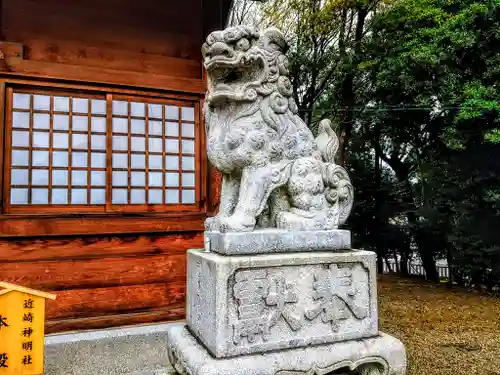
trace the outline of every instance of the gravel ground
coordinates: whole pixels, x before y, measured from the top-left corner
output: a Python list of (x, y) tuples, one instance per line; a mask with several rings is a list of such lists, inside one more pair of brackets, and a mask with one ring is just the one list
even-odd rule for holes
[(403, 341), (407, 349), (409, 362), (408, 375), (500, 375), (500, 299), (483, 295), (477, 292), (471, 292), (456, 288), (450, 288), (445, 285), (436, 285), (415, 279), (405, 279), (390, 275), (383, 275), (378, 281), (381, 330), (393, 335)]

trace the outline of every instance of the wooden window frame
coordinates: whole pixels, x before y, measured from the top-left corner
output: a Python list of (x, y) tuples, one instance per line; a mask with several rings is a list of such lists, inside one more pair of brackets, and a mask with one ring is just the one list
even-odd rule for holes
[[(197, 93), (174, 93), (165, 91), (72, 83), (65, 83), (26, 79), (17, 79), (7, 78), (0, 81), (0, 161), (4, 166), (0, 175), (0, 184), (2, 191), (0, 222), (0, 237), (25, 236), (51, 236), (97, 234), (140, 233), (160, 233), (172, 231), (203, 231), (203, 223), (207, 213), (208, 179), (208, 161), (205, 151), (205, 132), (202, 113), (203, 97)], [(62, 206), (50, 212), (37, 212), (37, 207), (26, 206), (23, 211), (6, 213), (5, 203), (9, 191), (7, 187), (10, 177), (9, 153), (10, 135), (7, 130), (12, 112), (7, 106), (8, 89), (22, 90), (32, 93), (42, 92), (46, 93), (57, 92), (80, 93), (86, 97), (96, 94), (108, 101), (107, 128), (109, 132), (111, 121), (109, 100), (118, 100), (126, 98), (143, 102), (189, 102), (195, 105), (195, 125), (195, 152), (199, 152), (199, 157), (195, 157), (195, 205), (171, 205), (166, 211), (165, 206), (144, 205), (119, 207), (115, 205), (106, 205), (107, 211), (91, 209), (84, 212), (68, 212), (68, 206)], [(107, 159), (111, 154), (109, 144), (106, 148)], [(107, 136), (107, 143), (111, 140), (112, 136)], [(109, 175), (106, 183), (110, 183)]]
[[(179, 164), (183, 155), (190, 156), (195, 158), (194, 175), (195, 173), (195, 204), (178, 204), (146, 205), (130, 204), (130, 195), (128, 205), (107, 204), (106, 208), (106, 212), (164, 212), (169, 211), (182, 212), (199, 211), (201, 198), (201, 180), (199, 171), (201, 170), (201, 158), (202, 152), (200, 138), (205, 134), (195, 127), (195, 134), (194, 138), (182, 137), (181, 130), (177, 137), (171, 137), (163, 133), (162, 138), (163, 145), (166, 139), (177, 139), (181, 148), (182, 139), (189, 139), (194, 141), (195, 153), (189, 154), (180, 152), (176, 154), (179, 158)], [(118, 95), (108, 94), (107, 99), (107, 107), (109, 112), (112, 107), (112, 101), (130, 101), (137, 100), (149, 104), (161, 104), (177, 106), (179, 111), (177, 120), (180, 130), (183, 122), (186, 123), (200, 124), (200, 105), (199, 101), (190, 101), (189, 103), (194, 105), (194, 121), (183, 121), (181, 114), (182, 101), (170, 99), (159, 100), (155, 98), (136, 97), (128, 95)], [(130, 180), (132, 171), (131, 164), (131, 155), (135, 152), (131, 150), (130, 144), (132, 135), (130, 128), (130, 121), (132, 117), (130, 114), (130, 103), (128, 116), (129, 128), (128, 136), (129, 140), (129, 145), (127, 154), (129, 159), (128, 166), (128, 177)], [(163, 191), (166, 190), (165, 173), (170, 171), (179, 173), (179, 177), (181, 180), (182, 170), (181, 166), (176, 170), (171, 170), (166, 168), (164, 160), (168, 153), (164, 149), (162, 153), (163, 165), (162, 173), (163, 175)], [(112, 136), (122, 134), (113, 132), (111, 123), (114, 116), (108, 113), (108, 133), (112, 135), (108, 138), (108, 142), (112, 142)], [(180, 186), (179, 191), (179, 201), (181, 201), (181, 194), (183, 189), (181, 181), (179, 181)], [(164, 128), (167, 121), (164, 113), (162, 120)], [(148, 158), (149, 150), (145, 151), (147, 164)], [(107, 178), (109, 185), (111, 182), (111, 174)], [(110, 143), (106, 149), (112, 150)], [(111, 165), (111, 160), (108, 160), (107, 164)], [(111, 186), (107, 191), (111, 194)], [(111, 198), (106, 200), (111, 203)], [(148, 177), (148, 173), (146, 173), (146, 180)], [(110, 172), (114, 168), (109, 168)], [(148, 119), (146, 116), (146, 125)], [(168, 210), (164, 209), (168, 206)], [(165, 202), (165, 195), (163, 199)]]

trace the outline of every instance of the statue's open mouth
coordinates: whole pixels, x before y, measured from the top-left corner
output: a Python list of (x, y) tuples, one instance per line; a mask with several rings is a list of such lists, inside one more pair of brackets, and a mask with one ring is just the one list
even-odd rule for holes
[(230, 99), (237, 99), (248, 86), (254, 84), (259, 85), (262, 81), (264, 75), (263, 70), (263, 61), (259, 58), (248, 58), (243, 55), (238, 58), (230, 59), (218, 56), (210, 59), (205, 59), (205, 65), (211, 84), (211, 100)]

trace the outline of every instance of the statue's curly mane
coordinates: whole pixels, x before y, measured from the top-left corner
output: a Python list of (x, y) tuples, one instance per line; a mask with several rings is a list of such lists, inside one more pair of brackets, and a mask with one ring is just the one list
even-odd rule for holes
[[(209, 84), (207, 94), (207, 100), (209, 104), (218, 105), (217, 94), (220, 90), (222, 98), (226, 93), (226, 99), (240, 101), (254, 101), (258, 96), (265, 97), (275, 93), (280, 95), (290, 108), (293, 113), (297, 113), (297, 107), (292, 98), (293, 88), (289, 78), (288, 60), (285, 55), (287, 48), (287, 44), (281, 32), (274, 28), (267, 29), (260, 33), (246, 26), (238, 26), (211, 33), (202, 47), (202, 52), (209, 79)], [(276, 107), (281, 113), (285, 107), (285, 103), (276, 103)]]
[[(232, 121), (245, 117), (254, 116), (258, 112), (257, 116), (263, 125), (276, 133), (276, 142), (270, 142), (275, 149), (276, 158), (294, 159), (300, 156), (310, 156), (315, 150), (315, 144), (311, 132), (299, 117), (297, 105), (293, 97), (293, 87), (289, 78), (288, 60), (285, 55), (287, 44), (281, 32), (273, 27), (258, 33), (245, 26), (238, 26), (210, 34), (202, 49), (208, 74), (209, 82), (206, 100), (207, 104), (206, 115), (210, 116), (222, 108), (230, 108)], [(308, 146), (297, 149), (297, 145)]]

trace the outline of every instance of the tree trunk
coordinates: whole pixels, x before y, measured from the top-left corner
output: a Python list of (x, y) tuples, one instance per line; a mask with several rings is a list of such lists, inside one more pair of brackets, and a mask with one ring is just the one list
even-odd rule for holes
[(400, 271), (399, 262), (398, 263), (397, 255), (398, 255), (395, 249), (392, 249), (392, 254), (393, 256), (396, 269), (396, 271), (399, 275)]
[[(374, 225), (376, 240), (377, 260), (381, 259), (380, 260), (379, 267), (379, 273), (383, 273), (383, 269), (382, 256), (386, 253), (382, 246), (382, 242), (380, 236), (380, 232), (377, 227), (380, 222), (379, 214), (380, 212), (380, 203), (381, 175), (381, 170), (380, 147), (375, 147), (374, 174), (374, 184), (375, 190), (373, 195), (374, 219), (373, 221)], [(380, 140), (380, 126), (377, 122), (375, 130), (375, 141), (379, 146)]]
[(454, 266), (454, 262), (452, 254), (452, 252), (449, 245), (446, 248), (446, 257), (449, 274), (449, 282), (451, 283), (458, 282), (461, 280), (457, 280), (460, 278), (457, 272), (457, 268)]
[(420, 246), (418, 246), (419, 248), (419, 254), (422, 261), (422, 265), (424, 268), (426, 275), (426, 279), (430, 281), (437, 282), (441, 281), (440, 280), (439, 275), (436, 267), (436, 263), (433, 256), (427, 252), (423, 251), (420, 250)]
[(388, 272), (391, 273), (393, 272), (392, 268), (387, 256), (386, 257), (385, 255), (384, 260), (388, 269)]
[(426, 275), (427, 280), (435, 282), (439, 282), (439, 276), (434, 258), (435, 250), (432, 245), (433, 241), (427, 239), (428, 236), (421, 232), (416, 213), (413, 210), (415, 207), (413, 191), (409, 179), (409, 175), (410, 175), (408, 166), (400, 162), (398, 170), (394, 169), (399, 181), (404, 181), (404, 187), (406, 191), (404, 193), (404, 199), (409, 208), (411, 208), (407, 215), (411, 231), (413, 234), (417, 247)]
[(383, 263), (383, 259), (382, 255), (377, 253), (377, 270), (378, 274), (383, 274), (384, 272)]
[(409, 275), (408, 266), (408, 260), (409, 258), (408, 253), (405, 248), (401, 253), (400, 258), (400, 270), (402, 275), (407, 276)]
[(419, 255), (422, 261), (422, 265), (425, 271), (427, 280), (435, 282), (439, 282), (439, 275), (436, 267), (436, 263), (434, 257), (435, 252), (432, 246), (432, 239), (428, 240), (426, 235), (422, 233), (418, 226), (417, 218), (415, 212), (409, 211), (407, 215), (411, 230), (412, 231)]
[(356, 99), (354, 89), (354, 81), (357, 64), (360, 57), (361, 47), (361, 43), (363, 36), (364, 27), (368, 11), (368, 7), (363, 5), (356, 8), (357, 14), (357, 20), (353, 44), (354, 46), (354, 53), (352, 57), (352, 62), (349, 68), (349, 72), (345, 77), (342, 83), (340, 92), (341, 102), (345, 108), (345, 112), (344, 119), (341, 121), (339, 129), (339, 149), (337, 161), (339, 165), (344, 165), (346, 160), (346, 153), (348, 141), (350, 137), (353, 123), (355, 118), (354, 113), (354, 107), (356, 103)]

